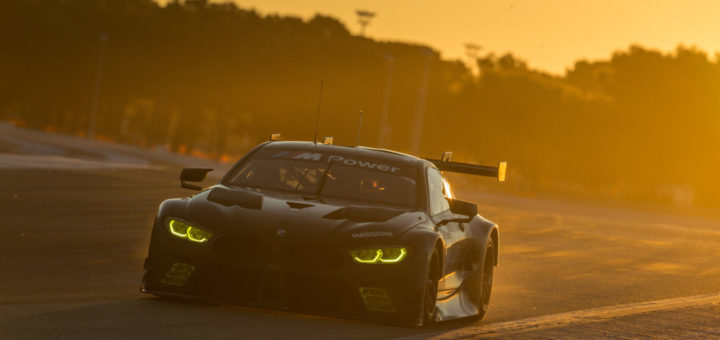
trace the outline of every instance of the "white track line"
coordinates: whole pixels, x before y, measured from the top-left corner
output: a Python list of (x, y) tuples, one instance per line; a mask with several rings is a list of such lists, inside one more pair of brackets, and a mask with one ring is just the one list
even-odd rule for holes
[(495, 336), (526, 331), (567, 326), (573, 324), (595, 322), (626, 316), (652, 312), (671, 310), (716, 303), (720, 303), (720, 293), (702, 295), (629, 304), (588, 309), (529, 318), (512, 321), (489, 324), (469, 327), (447, 332), (437, 333), (431, 335), (419, 336), (419, 338), (445, 339), (474, 338), (490, 335)]

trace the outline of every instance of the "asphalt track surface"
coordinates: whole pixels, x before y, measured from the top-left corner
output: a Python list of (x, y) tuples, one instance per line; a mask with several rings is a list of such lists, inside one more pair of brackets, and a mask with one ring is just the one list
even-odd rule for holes
[(172, 302), (142, 294), (138, 290), (152, 222), (157, 206), (165, 198), (190, 194), (178, 186), (178, 167), (164, 165), (141, 169), (0, 169), (0, 339), (33, 338), (236, 338), (381, 339), (412, 336), (432, 336), (480, 326), (572, 311), (720, 292), (720, 224), (718, 220), (664, 212), (582, 204), (565, 201), (482, 193), (479, 189), (471, 187), (459, 189), (458, 196), (478, 203), (482, 215), (500, 224), (500, 265), (497, 269), (489, 314), (482, 321), (464, 320), (422, 328), (398, 327), (360, 321), (232, 305), (208, 305)]

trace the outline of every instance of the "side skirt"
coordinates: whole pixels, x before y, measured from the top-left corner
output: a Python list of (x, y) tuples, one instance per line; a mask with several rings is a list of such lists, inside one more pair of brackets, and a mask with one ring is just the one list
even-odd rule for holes
[(442, 297), (440, 293), (435, 308), (434, 317), (436, 322), (444, 321), (462, 318), (475, 316), (479, 314), (479, 308), (473, 303), (465, 289), (464, 285), (473, 274), (470, 272), (453, 272), (442, 279), (439, 283), (440, 287), (451, 285), (453, 283), (462, 282), (457, 289), (445, 289), (439, 290), (439, 293), (445, 292)]

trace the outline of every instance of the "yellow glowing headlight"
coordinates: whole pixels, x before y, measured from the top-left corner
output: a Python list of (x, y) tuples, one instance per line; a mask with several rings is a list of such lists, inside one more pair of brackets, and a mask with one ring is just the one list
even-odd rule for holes
[(167, 220), (168, 229), (170, 233), (175, 236), (181, 238), (186, 239), (193, 242), (202, 243), (206, 242), (212, 237), (212, 233), (191, 225), (181, 220), (171, 218)]
[(406, 248), (398, 247), (394, 247), (390, 248), (380, 248), (368, 249), (352, 250), (349, 252), (354, 261), (360, 263), (368, 264), (383, 263), (388, 264), (401, 262), (407, 254)]

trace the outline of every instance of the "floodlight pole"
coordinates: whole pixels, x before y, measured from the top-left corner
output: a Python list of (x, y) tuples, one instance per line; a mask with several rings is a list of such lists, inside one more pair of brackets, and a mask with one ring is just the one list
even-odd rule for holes
[(421, 150), (420, 148), (422, 140), (422, 135), (424, 127), (425, 106), (426, 106), (428, 88), (430, 69), (433, 53), (429, 48), (423, 48), (423, 52), (426, 56), (423, 76), (421, 85), (418, 91), (418, 94), (415, 115), (413, 121), (413, 125), (411, 147), (414, 155), (419, 156)]
[(389, 114), (393, 82), (394, 68), (395, 61), (393, 56), (389, 54), (386, 54), (387, 70), (386, 84), (383, 104), (381, 114), (379, 134), (380, 134), (378, 144), (379, 147), (389, 147), (389, 135), (391, 131), (389, 120), (390, 112)]
[(106, 49), (109, 38), (108, 34), (101, 34), (99, 38), (99, 49), (98, 62), (96, 72), (95, 84), (93, 93), (91, 111), (88, 129), (88, 137), (94, 137), (95, 131), (96, 119), (99, 108), (99, 104), (101, 89), (102, 79), (104, 68)]
[(361, 30), (360, 35), (363, 36), (365, 35), (365, 31), (366, 27), (370, 24), (370, 21), (375, 17), (376, 13), (365, 10), (356, 10), (356, 14), (358, 18), (358, 22), (361, 26)]
[(474, 43), (465, 43), (464, 46), (466, 50), (466, 55), (471, 59), (475, 59), (479, 56), (479, 51), (482, 50), (482, 46), (479, 45)]
[(466, 51), (466, 55), (469, 59), (471, 63), (470, 65), (471, 69), (471, 71), (476, 69), (477, 68), (478, 68), (477, 62), (478, 63), (479, 52), (482, 50), (482, 46), (478, 44), (472, 43), (465, 43), (464, 46)]

